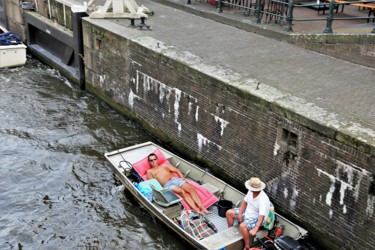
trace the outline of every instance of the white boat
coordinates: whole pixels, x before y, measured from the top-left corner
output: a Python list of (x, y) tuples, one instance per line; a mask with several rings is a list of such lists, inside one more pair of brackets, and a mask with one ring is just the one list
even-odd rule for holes
[(18, 36), (13, 34), (6, 29), (4, 27), (0, 26), (0, 68), (20, 66), (25, 65), (26, 61), (26, 50), (27, 46), (24, 45), (20, 40)]
[[(122, 183), (139, 202), (151, 213), (187, 242), (197, 249), (243, 249), (243, 240), (237, 224), (230, 228), (227, 227), (227, 223), (225, 218), (219, 215), (221, 207), (219, 202), (224, 201), (239, 207), (245, 195), (245, 194), (231, 186), (202, 169), (155, 144), (150, 142), (140, 144), (106, 153), (105, 156), (111, 164), (111, 168)], [(205, 216), (209, 221), (214, 224), (218, 232), (202, 239), (199, 239), (189, 234), (181, 227), (180, 216), (184, 209), (180, 202), (178, 202), (168, 207), (161, 205), (154, 200), (151, 203), (137, 188), (140, 184), (139, 180), (134, 174), (134, 168), (139, 169), (139, 164), (148, 160), (146, 156), (159, 150), (172, 165), (177, 167), (185, 176), (188, 180), (193, 180), (209, 190), (220, 200), (207, 209), (212, 213)], [(290, 221), (276, 213), (277, 222), (274, 228), (283, 228), (282, 236), (274, 240), (271, 236), (267, 239), (266, 235), (272, 233), (271, 230), (260, 230), (251, 242), (253, 246), (262, 243), (262, 239), (269, 243), (275, 243), (279, 241), (278, 249), (296, 249), (290, 245), (283, 248), (282, 244), (289, 245), (288, 241), (293, 241), (289, 244), (296, 244), (297, 240), (307, 236), (307, 231)], [(138, 173), (142, 176), (143, 173)]]

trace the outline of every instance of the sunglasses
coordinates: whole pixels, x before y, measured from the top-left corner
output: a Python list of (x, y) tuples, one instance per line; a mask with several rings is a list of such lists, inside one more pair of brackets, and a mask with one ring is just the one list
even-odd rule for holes
[(149, 159), (149, 162), (156, 161), (158, 160), (155, 158), (153, 159)]

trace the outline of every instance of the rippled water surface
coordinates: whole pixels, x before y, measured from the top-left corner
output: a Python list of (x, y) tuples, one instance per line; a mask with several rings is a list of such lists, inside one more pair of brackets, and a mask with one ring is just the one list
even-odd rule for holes
[(106, 105), (70, 83), (57, 72), (30, 58), (26, 66), (12, 69), (0, 69), (0, 238), (0, 249), (159, 249), (182, 249), (187, 248), (180, 239), (153, 217), (148, 214), (128, 193), (119, 191), (115, 187), (113, 175), (103, 154), (108, 151), (147, 141), (152, 139), (139, 126), (108, 109)]

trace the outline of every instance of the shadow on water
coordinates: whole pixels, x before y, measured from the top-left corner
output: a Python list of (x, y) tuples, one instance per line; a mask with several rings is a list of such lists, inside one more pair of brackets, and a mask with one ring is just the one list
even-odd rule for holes
[(0, 212), (0, 249), (155, 249), (186, 249), (184, 243), (152, 216), (127, 194), (116, 189), (113, 176), (108, 164), (103, 155), (105, 152), (154, 139), (136, 124), (111, 111), (106, 105), (70, 83), (56, 71), (29, 57), (26, 66), (8, 69), (0, 69), (0, 159)]

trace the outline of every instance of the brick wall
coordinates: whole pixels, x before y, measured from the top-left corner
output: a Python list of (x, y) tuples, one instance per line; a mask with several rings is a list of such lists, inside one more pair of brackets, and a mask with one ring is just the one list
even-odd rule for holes
[(307, 229), (326, 246), (342, 247), (354, 249), (362, 248), (369, 249), (374, 245), (375, 237), (374, 200), (375, 194), (374, 171), (374, 151), (371, 147), (361, 144), (356, 144), (354, 140), (335, 140), (326, 134), (337, 136), (338, 132), (319, 131), (320, 126), (303, 121), (303, 126), (297, 115), (272, 104), (210, 76), (192, 68), (175, 54), (167, 56), (84, 21), (84, 39), (86, 82), (86, 88), (118, 110), (138, 120), (154, 133), (189, 153), (193, 152), (196, 159), (204, 159), (214, 173), (243, 190), (243, 182), (252, 176), (258, 176), (268, 184), (267, 191), (279, 212), (298, 222)]

